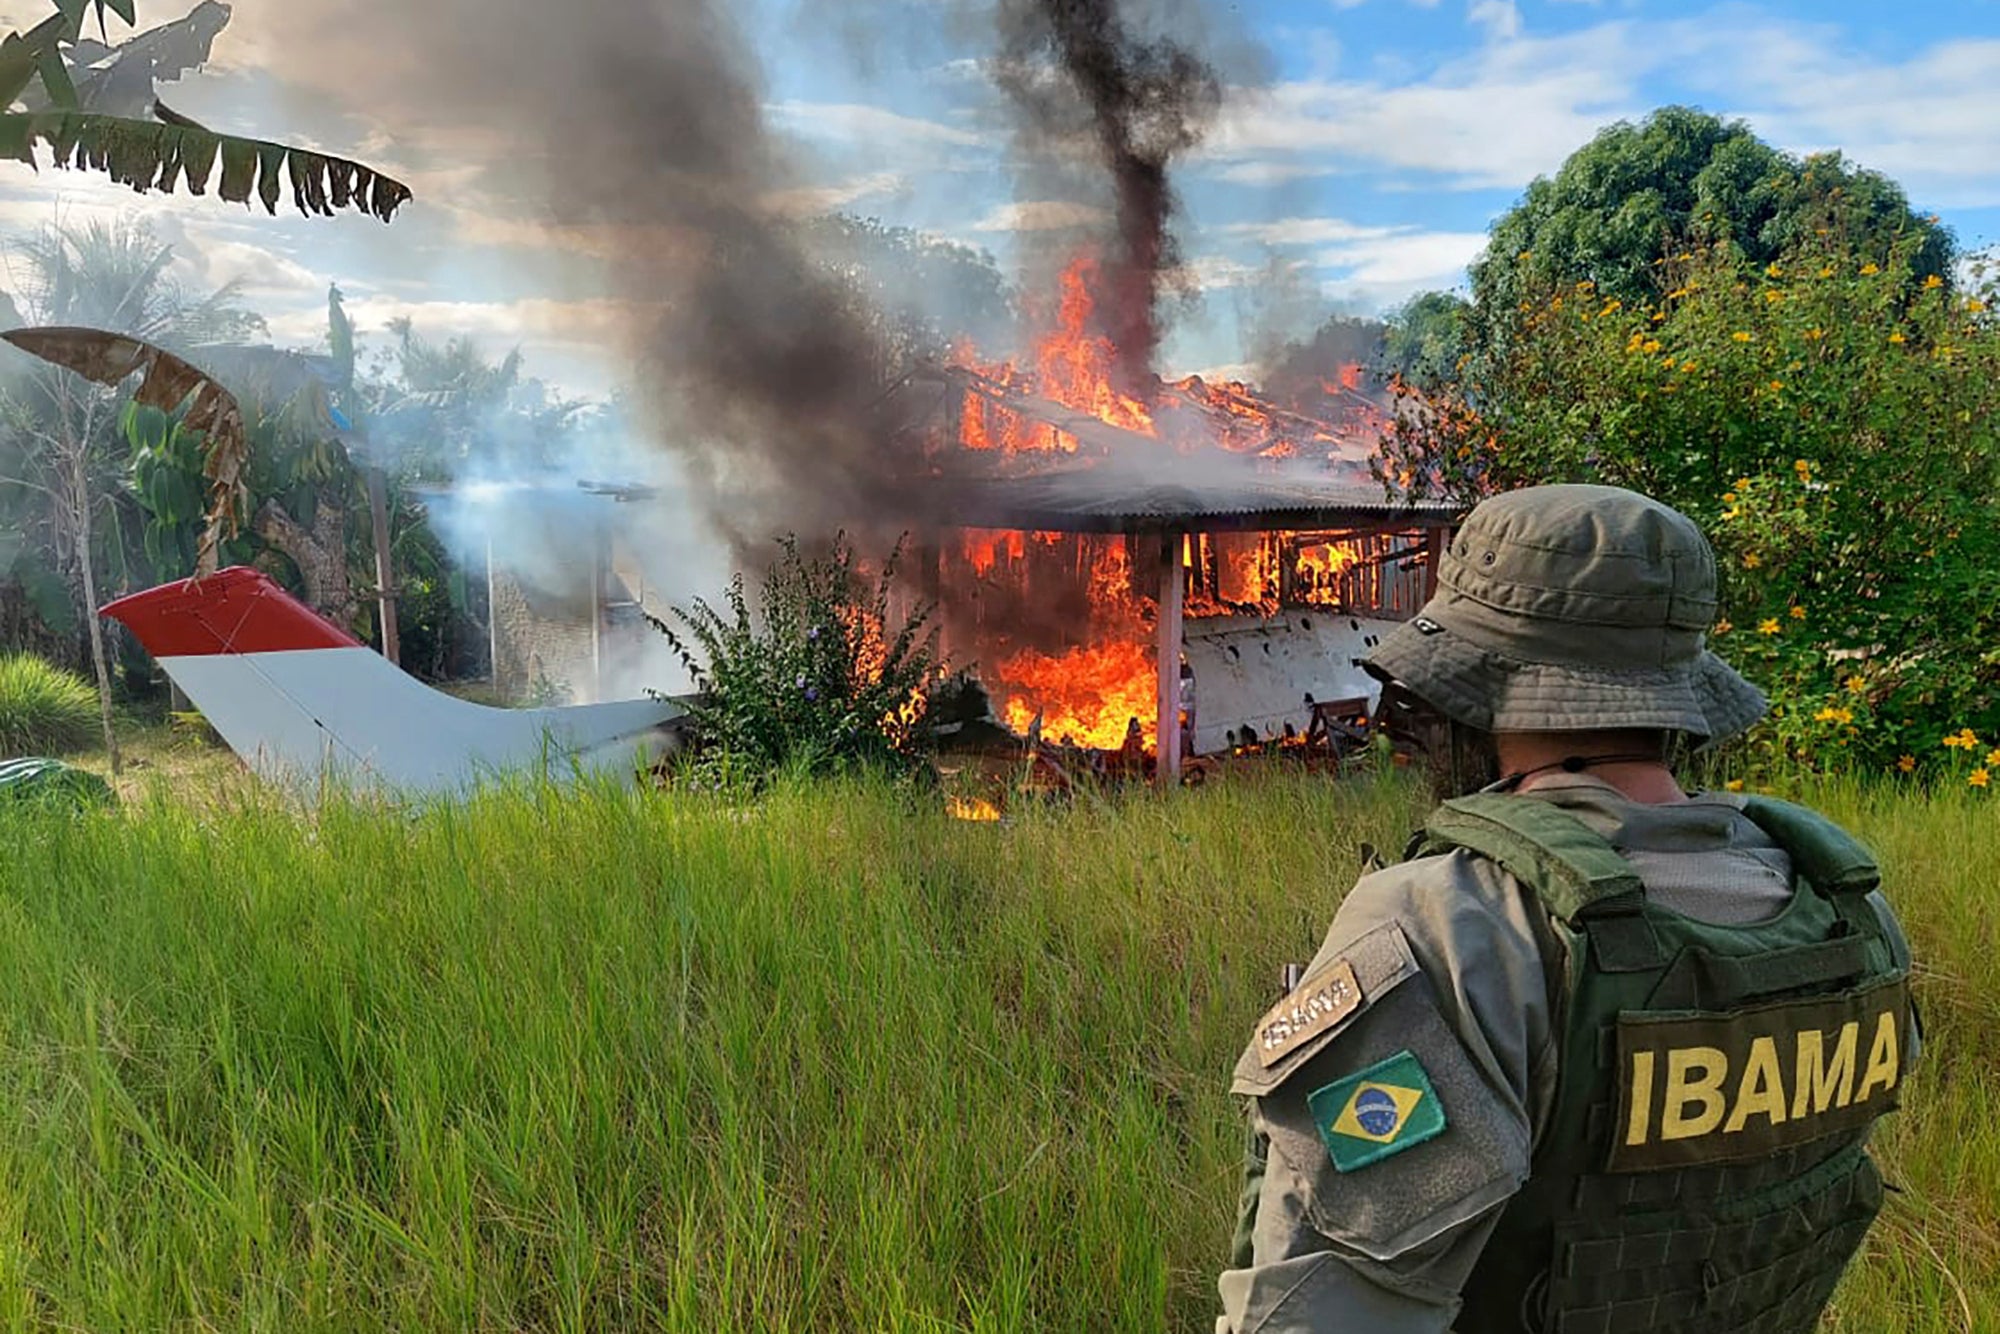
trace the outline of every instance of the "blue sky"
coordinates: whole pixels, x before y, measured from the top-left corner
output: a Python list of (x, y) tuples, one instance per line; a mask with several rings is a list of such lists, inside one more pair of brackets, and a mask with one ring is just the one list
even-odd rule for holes
[[(2000, 240), (2000, 0), (1930, 0), (1891, 7), (1851, 0), (1740, 0), (1719, 4), (1631, 0), (1247, 0), (1211, 11), (1210, 37), (1232, 86), (1224, 116), (1179, 171), (1182, 245), (1200, 300), (1181, 311), (1165, 370), (1239, 366), (1272, 326), (1307, 328), (1331, 309), (1380, 310), (1426, 288), (1457, 286), (1491, 219), (1603, 125), (1675, 101), (1746, 119), (1761, 135), (1794, 152), (1837, 148), (1904, 183), (1917, 207), (1941, 214), (1971, 250)], [(618, 302), (582, 255), (477, 205), (479, 145), (425, 139), (423, 115), (396, 114), (356, 78), (356, 58), (383, 35), (355, 32), (348, 53), (287, 41), (286, 10), (334, 8), (334, 0), (240, 0), (212, 71), (168, 92), (170, 103), (219, 125), (262, 129), (404, 169), (419, 198), (391, 229), (359, 219), (272, 222), (208, 200), (155, 200), (139, 205), (169, 237), (186, 240), (181, 276), (193, 285), (237, 279), (283, 343), (318, 337), (326, 283), (339, 281), (366, 331), (406, 314), (432, 335), (477, 334), (497, 353), (519, 342), (534, 369), (581, 390), (603, 392), (619, 381)], [(795, 179), (773, 208), (839, 207), (982, 245), (1007, 264), (1085, 237), (1102, 200), (1045, 196), (1019, 182), (998, 100), (979, 63), (989, 40), (975, 8), (937, 0), (756, 0), (731, 6), (760, 65), (768, 118), (792, 150)], [(0, 230), (132, 209), (132, 196), (75, 176), (0, 166)], [(1195, 0), (1157, 0), (1151, 8), (1195, 12)], [(164, 19), (180, 8), (142, 4), (142, 18)]]

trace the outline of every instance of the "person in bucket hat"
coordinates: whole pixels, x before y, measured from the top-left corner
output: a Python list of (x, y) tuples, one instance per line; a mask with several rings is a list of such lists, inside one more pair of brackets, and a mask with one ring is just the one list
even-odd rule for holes
[(1248, 1106), (1246, 1169), (1231, 1264), (1220, 1276), (1219, 1334), (1366, 1330), (1372, 1334), (1801, 1333), (1811, 1330), (1880, 1205), (1882, 1185), (1865, 1147), (1872, 1123), (1892, 1108), (1920, 1045), (1907, 946), (1866, 848), (1812, 810), (1767, 798), (1683, 790), (1671, 766), (1679, 754), (1742, 732), (1765, 713), (1765, 698), (1705, 646), (1718, 607), (1715, 556), (1695, 523), (1664, 504), (1618, 487), (1559, 485), (1500, 494), (1474, 508), (1440, 560), (1437, 594), (1364, 662), (1384, 683), (1383, 711), (1429, 742), (1446, 795), (1399, 864), (1364, 875), (1342, 902), (1317, 956), (1256, 1027), (1231, 1081)]

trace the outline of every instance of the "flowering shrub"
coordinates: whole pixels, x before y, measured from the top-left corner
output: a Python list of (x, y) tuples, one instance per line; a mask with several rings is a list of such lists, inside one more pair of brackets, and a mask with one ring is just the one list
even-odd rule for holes
[(1630, 306), (1579, 284), (1504, 313), (1508, 337), (1490, 339), (1449, 393), (1404, 412), (1388, 451), (1388, 469), (1420, 486), (1465, 496), (1542, 481), (1598, 481), (1648, 492), (1696, 518), (1715, 544), (1723, 574), (1723, 615), (1710, 644), (1772, 694), (1773, 716), (1746, 742), (1762, 765), (1858, 766), (1989, 786), (2000, 756), (1984, 738), (2000, 738), (2000, 341), (1983, 272), (1968, 292), (1915, 272), (1907, 246), (1858, 255), (1827, 229), (1766, 267), (1749, 266), (1725, 243), (1663, 258), (1659, 299)]
[(926, 693), (935, 678), (935, 630), (926, 630), (929, 608), (918, 608), (896, 621), (890, 593), (901, 550), (900, 543), (869, 582), (844, 537), (836, 537), (826, 555), (808, 556), (793, 537), (781, 540), (782, 555), (764, 576), (754, 614), (739, 573), (725, 596), (726, 614), (700, 598), (671, 613), (679, 628), (654, 620), (689, 671), (701, 695), (691, 708), (700, 752), (708, 775), (759, 784), (783, 769), (823, 773), (865, 764), (905, 770), (917, 761)]

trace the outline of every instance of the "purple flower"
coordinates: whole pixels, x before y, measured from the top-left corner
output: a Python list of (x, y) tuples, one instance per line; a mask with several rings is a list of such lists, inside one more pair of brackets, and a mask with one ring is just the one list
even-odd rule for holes
[(805, 697), (808, 702), (815, 702), (818, 697), (818, 692), (816, 688), (808, 687), (805, 692)]
[(809, 640), (815, 640), (819, 637), (820, 629), (816, 625), (809, 628), (807, 636)]
[(796, 678), (796, 687), (802, 690), (806, 688), (807, 681), (805, 676), (802, 674)]

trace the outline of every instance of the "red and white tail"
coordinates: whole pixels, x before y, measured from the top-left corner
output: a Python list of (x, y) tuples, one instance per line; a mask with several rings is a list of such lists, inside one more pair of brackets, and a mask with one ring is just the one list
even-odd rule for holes
[(284, 782), (374, 784), (405, 793), (460, 791), (489, 776), (526, 769), (561, 775), (578, 767), (634, 773), (647, 755), (659, 757), (678, 747), (674, 724), (685, 710), (660, 700), (634, 700), (581, 706), (515, 710), (480, 706), (428, 688), (304, 606), (264, 575), (246, 567), (233, 567), (203, 578), (174, 582), (117, 600), (101, 610), (131, 631), (236, 753), (262, 775)]

